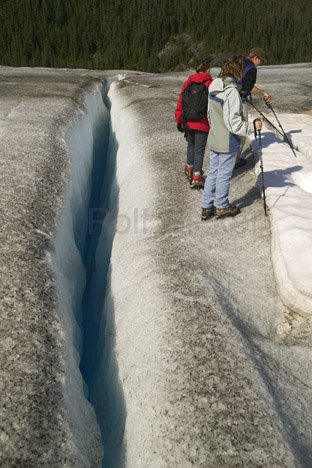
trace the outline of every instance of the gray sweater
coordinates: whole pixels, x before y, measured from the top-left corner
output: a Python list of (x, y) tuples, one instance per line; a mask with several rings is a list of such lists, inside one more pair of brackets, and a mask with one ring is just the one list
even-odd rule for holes
[(211, 127), (208, 138), (208, 146), (212, 151), (225, 153), (236, 152), (240, 149), (240, 137), (245, 137), (254, 132), (253, 126), (243, 120), (242, 101), (239, 92), (240, 86), (232, 77), (226, 77), (225, 79), (217, 78), (213, 81), (209, 88), (208, 109), (208, 116)]

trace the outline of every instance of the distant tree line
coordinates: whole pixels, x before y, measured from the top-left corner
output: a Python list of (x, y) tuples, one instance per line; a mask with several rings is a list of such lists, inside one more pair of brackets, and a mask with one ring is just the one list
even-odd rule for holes
[(312, 62), (312, 0), (262, 0), (258, 3), (253, 0), (0, 0), (0, 65), (108, 69), (128, 69), (155, 72), (187, 69), (201, 57), (212, 53), (217, 59), (220, 53), (230, 51), (243, 53), (253, 46), (260, 46), (268, 52), (271, 64)]

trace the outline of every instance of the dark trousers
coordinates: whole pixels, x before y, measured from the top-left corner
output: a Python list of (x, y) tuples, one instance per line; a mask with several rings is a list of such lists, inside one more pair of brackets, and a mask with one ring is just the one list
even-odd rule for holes
[(189, 129), (186, 134), (187, 144), (187, 163), (189, 166), (193, 166), (193, 173), (202, 171), (203, 162), (205, 151), (208, 135), (208, 133), (203, 131), (197, 130)]

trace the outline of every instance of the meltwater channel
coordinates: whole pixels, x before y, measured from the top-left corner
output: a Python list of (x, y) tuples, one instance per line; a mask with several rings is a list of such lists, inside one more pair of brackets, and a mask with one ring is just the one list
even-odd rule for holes
[[(121, 447), (125, 421), (125, 408), (122, 390), (118, 382), (117, 366), (114, 354), (105, 344), (106, 313), (114, 306), (109, 292), (108, 277), (111, 251), (114, 236), (118, 190), (115, 177), (116, 157), (118, 146), (111, 124), (110, 113), (110, 103), (107, 95), (110, 84), (108, 80), (84, 97), (84, 110), (77, 121), (67, 132), (65, 139), (67, 148), (71, 157), (71, 175), (55, 240), (55, 267), (65, 339), (73, 341), (74, 359), (67, 367), (67, 373), (79, 374), (79, 368), (83, 379), (84, 394), (94, 407), (98, 424), (100, 428), (104, 452), (102, 467), (120, 467), (123, 456)], [(69, 395), (69, 403), (76, 412), (80, 410), (75, 399), (75, 389), (73, 389), (73, 396)], [(79, 382), (79, 378), (71, 376), (71, 380)], [(115, 210), (115, 216), (111, 215), (113, 205)], [(80, 440), (84, 438), (83, 433)]]

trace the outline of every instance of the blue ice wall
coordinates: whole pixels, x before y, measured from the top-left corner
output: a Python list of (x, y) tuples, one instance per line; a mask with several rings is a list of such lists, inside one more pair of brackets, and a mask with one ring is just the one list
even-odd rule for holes
[[(105, 349), (105, 312), (108, 307), (113, 307), (107, 282), (111, 251), (114, 234), (114, 220), (110, 218), (110, 205), (116, 202), (118, 191), (114, 177), (117, 151), (118, 145), (111, 127), (109, 109), (110, 105), (106, 97), (110, 84), (105, 82), (102, 88), (97, 88), (85, 97), (84, 106), (75, 124), (66, 133), (66, 144), (71, 157), (71, 175), (55, 240), (55, 257), (54, 261), (65, 342), (64, 358), (66, 367), (66, 383), (67, 405), (72, 417), (73, 431), (77, 432), (77, 444), (84, 444), (90, 438), (88, 447), (92, 445), (92, 437), (98, 437), (99, 425), (104, 449), (103, 466), (118, 467), (121, 459), (118, 452), (123, 431), (125, 411), (117, 374), (117, 366), (110, 365), (109, 371), (99, 363), (103, 363), (103, 353), (112, 352)], [(81, 422), (86, 407), (90, 415), (87, 424)], [(94, 391), (95, 375), (97, 384), (101, 386), (101, 392)], [(110, 355), (110, 363), (114, 362)], [(96, 419), (94, 412), (96, 407)]]

